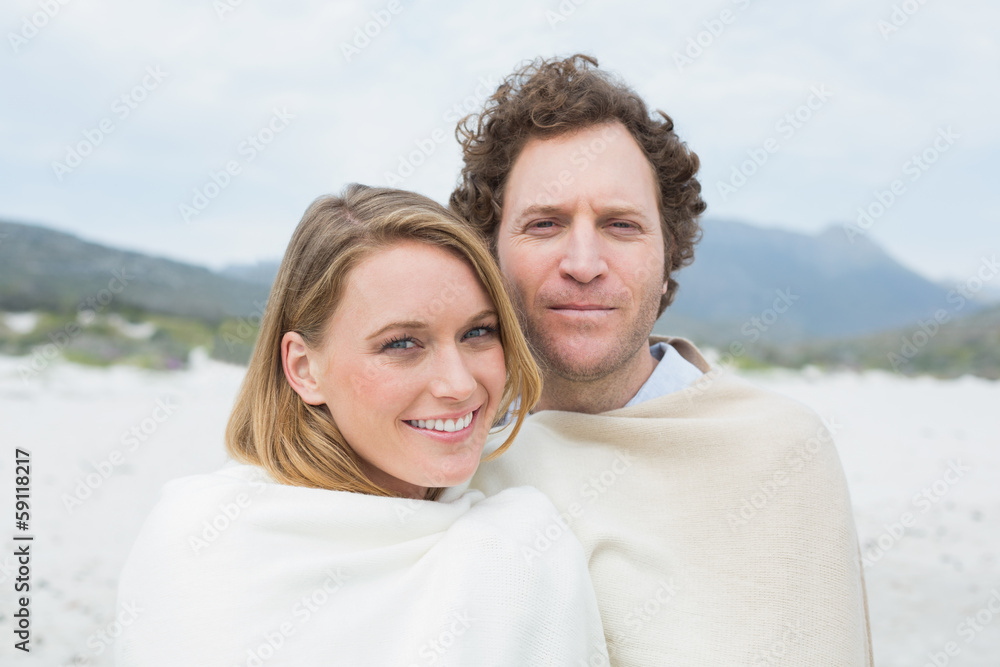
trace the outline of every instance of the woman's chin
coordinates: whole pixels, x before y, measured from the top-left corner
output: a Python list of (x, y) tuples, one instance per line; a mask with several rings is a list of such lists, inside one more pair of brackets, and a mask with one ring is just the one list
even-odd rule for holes
[(474, 475), (480, 463), (480, 459), (479, 455), (472, 456), (471, 454), (467, 457), (463, 457), (463, 460), (449, 462), (449, 465), (440, 468), (429, 476), (431, 483), (426, 486), (437, 488), (451, 487), (460, 485), (470, 480)]

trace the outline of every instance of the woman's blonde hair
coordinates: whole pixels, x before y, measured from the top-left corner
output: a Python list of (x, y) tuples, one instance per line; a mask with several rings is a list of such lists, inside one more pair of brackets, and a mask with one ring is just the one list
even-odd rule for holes
[[(541, 393), (541, 377), (517, 322), (515, 310), (505, 290), (501, 273), (482, 239), (464, 221), (430, 199), (410, 192), (351, 184), (340, 195), (317, 199), (306, 211), (290, 241), (273, 285), (247, 372), (226, 429), (226, 449), (237, 461), (262, 466), (276, 481), (291, 485), (391, 496), (398, 495), (374, 483), (363, 471), (358, 457), (338, 429), (325, 405), (315, 406), (305, 403), (289, 384), (282, 369), (281, 342), (285, 332), (296, 331), (313, 350), (322, 346), (327, 324), (340, 302), (351, 270), (370, 254), (405, 241), (416, 241), (447, 249), (472, 266), (495, 306), (506, 367), (506, 383), (494, 422), (508, 413), (513, 403), (515, 422), (507, 439), (486, 461), (500, 455), (514, 440), (527, 413), (536, 403)], [(439, 490), (432, 490), (428, 497), (435, 498)]]

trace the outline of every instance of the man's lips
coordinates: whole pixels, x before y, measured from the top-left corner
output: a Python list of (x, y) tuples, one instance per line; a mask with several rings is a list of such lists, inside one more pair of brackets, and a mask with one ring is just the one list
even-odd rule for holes
[(573, 303), (569, 304), (559, 304), (548, 306), (548, 309), (566, 311), (606, 311), (615, 310), (614, 307), (599, 304), (579, 303)]

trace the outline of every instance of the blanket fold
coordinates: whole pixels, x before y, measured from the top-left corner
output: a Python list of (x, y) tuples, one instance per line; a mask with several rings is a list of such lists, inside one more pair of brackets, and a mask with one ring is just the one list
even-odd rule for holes
[(484, 500), (481, 493), (470, 490), (447, 502), (387, 498), (277, 484), (256, 466), (234, 465), (212, 474), (189, 477), (169, 483), (132, 550), (119, 585), (119, 604), (133, 604), (137, 618), (124, 632), (115, 649), (118, 666), (215, 665), (257, 667), (280, 665), (543, 665), (602, 664), (607, 656), (596, 601), (581, 547), (572, 534), (555, 541), (538, 556), (523, 551), (558, 518), (552, 504), (535, 489), (516, 488)]
[[(584, 545), (601, 612), (613, 664), (630, 666), (783, 665), (798, 667), (871, 665), (870, 638), (858, 546), (847, 485), (829, 429), (810, 409), (790, 399), (755, 387), (729, 374), (712, 371), (686, 389), (628, 407), (596, 415), (550, 411), (535, 413), (525, 422), (516, 443), (503, 457), (482, 465), (471, 485), (489, 495), (517, 485), (532, 485), (548, 495)], [(663, 338), (704, 372), (710, 368), (690, 342)]]

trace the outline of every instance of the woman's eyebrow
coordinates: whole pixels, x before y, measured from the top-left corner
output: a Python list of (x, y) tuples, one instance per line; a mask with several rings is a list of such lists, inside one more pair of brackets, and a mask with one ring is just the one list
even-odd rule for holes
[(365, 340), (370, 340), (380, 336), (389, 330), (397, 328), (412, 329), (426, 329), (428, 325), (426, 322), (415, 320), (411, 320), (409, 321), (401, 321), (391, 322), (387, 324), (368, 336)]
[[(406, 321), (397, 321), (391, 322), (383, 326), (373, 333), (367, 336), (366, 340), (370, 340), (378, 337), (390, 330), (398, 328), (403, 329), (427, 329), (429, 325), (427, 322), (420, 320), (410, 320)], [(492, 316), (496, 318), (497, 314), (494, 308), (488, 308), (468, 318), (467, 322), (470, 323)]]
[(492, 308), (488, 308), (476, 314), (468, 319), (468, 323), (472, 323), (476, 321), (481, 320), (487, 317), (497, 317), (497, 313), (495, 309)]

